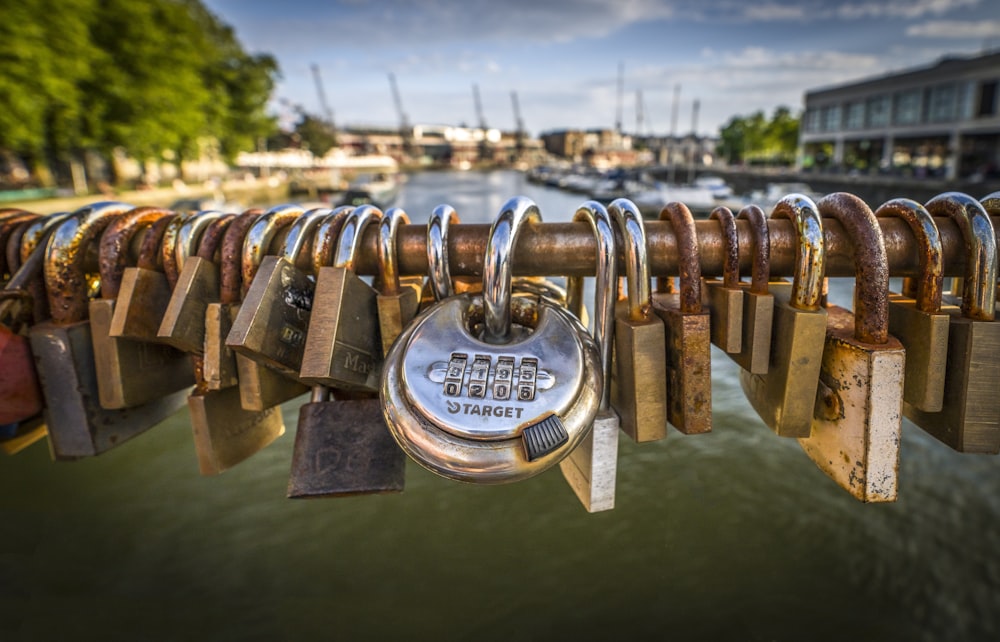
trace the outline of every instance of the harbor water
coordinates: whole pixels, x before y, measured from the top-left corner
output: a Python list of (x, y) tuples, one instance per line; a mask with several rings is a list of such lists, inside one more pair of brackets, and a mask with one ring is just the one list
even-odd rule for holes
[[(713, 348), (713, 432), (691, 437), (672, 430), (664, 441), (638, 445), (621, 436), (616, 509), (587, 515), (556, 468), (518, 484), (484, 487), (444, 480), (409, 462), (402, 494), (306, 501), (285, 499), (299, 399), (283, 408), (288, 433), (251, 459), (218, 477), (199, 477), (187, 411), (101, 457), (70, 463), (51, 463), (44, 441), (0, 462), (0, 640), (81, 639), (124, 640), (210, 639), (215, 640), (549, 640), (580, 639), (769, 640), (1000, 640), (1000, 457), (957, 454), (908, 423), (904, 424), (898, 502), (886, 505), (858, 504), (814, 466), (794, 440), (778, 438), (759, 420), (741, 393), (735, 364)], [(402, 188), (398, 202), (418, 224), (440, 203), (452, 204), (465, 222), (488, 222), (508, 197), (522, 193), (539, 203), (544, 221), (567, 221), (584, 198), (528, 183), (516, 172), (415, 173)], [(849, 296), (851, 281), (837, 281), (832, 298)]]

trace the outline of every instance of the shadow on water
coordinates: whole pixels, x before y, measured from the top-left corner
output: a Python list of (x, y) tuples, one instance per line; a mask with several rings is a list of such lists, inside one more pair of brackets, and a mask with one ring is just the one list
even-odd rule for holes
[[(288, 433), (250, 461), (216, 478), (199, 477), (186, 414), (180, 414), (148, 433), (94, 460), (54, 464), (40, 445), (0, 462), (0, 639), (390, 639), (548, 640), (604, 638), (766, 640), (994, 640), (1000, 633), (1000, 459), (955, 454), (907, 423), (904, 432), (899, 503), (879, 506), (860, 505), (837, 488), (804, 455), (796, 443), (771, 435), (744, 401), (733, 364), (718, 350), (713, 355), (714, 433), (687, 437), (673, 431), (665, 441), (639, 446), (621, 437), (616, 510), (586, 515), (556, 469), (519, 484), (484, 488), (443, 480), (409, 463), (404, 494), (334, 500), (291, 501), (284, 498), (299, 400), (283, 408)], [(521, 192), (539, 201), (545, 221), (568, 220), (581, 198), (523, 183), (516, 174), (443, 173), (412, 176), (400, 199), (415, 223), (423, 222), (434, 205), (449, 201), (468, 222), (487, 222), (507, 197)], [(834, 296), (849, 296), (849, 283), (834, 283)]]

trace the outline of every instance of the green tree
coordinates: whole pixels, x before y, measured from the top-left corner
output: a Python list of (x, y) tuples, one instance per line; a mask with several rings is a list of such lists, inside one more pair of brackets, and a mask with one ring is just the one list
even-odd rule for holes
[(324, 156), (336, 143), (335, 131), (326, 121), (306, 113), (302, 113), (299, 121), (295, 127), (295, 133), (303, 146), (310, 150), (316, 156)]
[(793, 116), (788, 107), (781, 106), (776, 108), (771, 118), (766, 118), (763, 111), (758, 111), (748, 116), (733, 116), (720, 130), (720, 141), (717, 151), (730, 163), (752, 162), (775, 163), (789, 163), (794, 161), (798, 140), (799, 117)]

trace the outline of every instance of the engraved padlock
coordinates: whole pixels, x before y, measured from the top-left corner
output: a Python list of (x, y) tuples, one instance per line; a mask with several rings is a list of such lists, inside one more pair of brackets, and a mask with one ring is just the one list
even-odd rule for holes
[[(1000, 323), (995, 321), (996, 287), (998, 271), (996, 237), (991, 219), (981, 204), (966, 194), (952, 192), (939, 195), (927, 202), (925, 208), (934, 216), (947, 216), (954, 220), (964, 237), (967, 254), (960, 309), (948, 307), (949, 321), (946, 375), (942, 409), (934, 413), (922, 411), (910, 405), (904, 405), (904, 415), (928, 433), (954, 449), (962, 452), (996, 454), (1000, 449), (1000, 360), (996, 359), (1000, 346)], [(949, 304), (959, 303), (944, 297)]]
[(89, 323), (87, 319), (87, 288), (83, 262), (89, 245), (96, 239), (111, 220), (110, 216), (130, 210), (130, 206), (114, 203), (99, 203), (79, 210), (56, 229), (48, 243), (44, 270), (52, 320), (34, 325), (30, 331), (31, 344), (46, 401), (45, 418), (49, 428), (50, 446), (55, 459), (69, 459), (96, 455), (120, 444), (157, 424), (184, 405), (188, 391), (181, 391), (135, 408), (124, 410), (107, 410), (100, 408)]
[(739, 352), (726, 354), (743, 369), (753, 374), (767, 374), (772, 334), (774, 298), (769, 291), (770, 265), (770, 250), (769, 233), (765, 215), (761, 209), (754, 205), (748, 205), (741, 210), (736, 218), (748, 221), (750, 228), (752, 257), (751, 262), (751, 280), (749, 284), (740, 283), (743, 294), (741, 327), (742, 331), (741, 348)]
[(739, 284), (739, 244), (735, 218), (731, 210), (725, 207), (717, 207), (710, 213), (710, 219), (718, 221), (723, 241), (723, 274), (721, 279), (704, 279), (704, 302), (710, 312), (711, 342), (728, 354), (742, 353), (744, 293)]
[(792, 221), (797, 237), (793, 282), (771, 282), (768, 287), (774, 298), (773, 325), (768, 369), (766, 374), (752, 374), (744, 370), (739, 373), (741, 386), (751, 405), (763, 421), (781, 437), (807, 437), (810, 433), (826, 333), (826, 311), (821, 306), (825, 253), (822, 222), (815, 204), (807, 196), (792, 194), (781, 199), (772, 211), (771, 218), (787, 218)]
[(896, 500), (902, 413), (905, 351), (902, 344), (889, 333), (888, 293), (889, 273), (883, 237), (875, 215), (858, 197), (845, 193), (834, 193), (817, 202), (820, 214), (837, 219), (848, 236), (854, 249), (856, 267), (854, 313), (834, 305), (827, 306), (827, 329), (814, 415), (810, 437), (799, 439), (799, 444), (819, 468), (857, 499), (864, 502), (890, 502)]
[(539, 298), (511, 297), (511, 255), (517, 238), (526, 221), (541, 221), (537, 206), (527, 198), (517, 196), (506, 203), (491, 228), (484, 263), (483, 296), (455, 295), (428, 308), (404, 331), (390, 351), (383, 368), (380, 392), (386, 422), (402, 449), (424, 467), (447, 478), (478, 483), (503, 483), (528, 478), (559, 462), (581, 442), (589, 430), (598, 409), (603, 383), (598, 346), (570, 312)]
[[(664, 288), (652, 295), (653, 312), (664, 322), (666, 341), (668, 416), (670, 424), (685, 434), (697, 434), (711, 431), (711, 351), (710, 314), (702, 309), (700, 260), (694, 221), (689, 209), (681, 203), (667, 203), (660, 215), (661, 220), (669, 217), (677, 241), (680, 290), (676, 293)], [(672, 277), (660, 277), (659, 281), (672, 281)]]
[(118, 299), (132, 237), (148, 227), (143, 242), (140, 258), (152, 251), (159, 252), (161, 234), (175, 215), (171, 212), (157, 208), (138, 208), (119, 217), (107, 227), (102, 236), (100, 246), (101, 297), (91, 301), (89, 307), (90, 325), (101, 406), (110, 410), (138, 406), (173, 392), (190, 388), (194, 383), (190, 360), (187, 355), (169, 346), (112, 335), (113, 318), (121, 303)]
[(949, 318), (948, 310), (942, 310), (943, 269), (942, 246), (937, 226), (931, 214), (920, 204), (909, 199), (899, 198), (888, 201), (875, 211), (876, 217), (899, 217), (905, 221), (916, 238), (919, 256), (919, 277), (904, 280), (903, 294), (889, 294), (889, 332), (902, 343), (906, 351), (904, 386), (904, 401), (923, 412), (938, 412), (942, 408), (947, 365)]
[[(562, 474), (588, 513), (614, 509), (615, 499), (620, 418), (610, 405), (610, 383), (614, 325), (615, 288), (617, 281), (617, 255), (613, 221), (604, 206), (594, 201), (587, 201), (574, 214), (574, 221), (587, 221), (595, 235), (596, 255), (594, 317), (594, 339), (600, 352), (600, 366), (605, 378), (598, 409), (591, 430), (576, 448), (559, 463)], [(583, 308), (583, 301), (576, 297), (569, 308), (580, 319)], [(582, 277), (575, 277), (566, 287), (569, 292), (582, 290)]]
[(655, 441), (666, 437), (668, 417), (668, 406), (665, 359), (666, 337), (663, 321), (651, 310), (651, 285), (646, 237), (641, 213), (634, 204), (626, 199), (617, 199), (608, 206), (608, 211), (619, 230), (623, 239), (628, 299), (616, 307), (611, 393), (611, 403), (621, 420), (621, 429), (636, 442)]

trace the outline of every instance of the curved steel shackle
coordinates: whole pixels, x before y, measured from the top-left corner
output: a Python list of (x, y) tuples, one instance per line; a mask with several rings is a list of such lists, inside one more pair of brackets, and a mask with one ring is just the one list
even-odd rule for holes
[(342, 267), (353, 271), (355, 260), (365, 229), (370, 222), (380, 220), (383, 215), (382, 211), (373, 205), (360, 205), (348, 214), (340, 230), (334, 255), (333, 267)]
[(427, 243), (428, 275), (436, 301), (454, 295), (454, 286), (450, 276), (448, 249), (448, 232), (450, 225), (460, 223), (460, 219), (454, 208), (446, 204), (435, 207), (428, 221), (427, 232)]
[(504, 343), (510, 335), (511, 325), (512, 272), (511, 263), (515, 243), (525, 223), (529, 222), (542, 223), (541, 215), (536, 203), (525, 197), (519, 196), (511, 199), (506, 202), (492, 225), (488, 239), (484, 261), (483, 287), (485, 327), (483, 339), (489, 343)]
[(648, 249), (642, 215), (634, 203), (627, 199), (616, 199), (608, 207), (609, 214), (616, 223), (622, 235), (625, 255), (626, 279), (628, 291), (628, 312), (630, 321), (642, 321), (648, 318), (650, 305), (651, 285), (648, 256)]
[(396, 242), (399, 225), (411, 223), (409, 217), (402, 208), (394, 207), (386, 211), (380, 221), (378, 231), (379, 240), (377, 250), (381, 276), (381, 290), (383, 294), (392, 296), (400, 293), (400, 286), (399, 273), (396, 254)]
[(825, 246), (821, 218), (816, 205), (809, 197), (799, 194), (790, 194), (779, 200), (771, 214), (771, 218), (787, 218), (793, 222), (797, 235), (795, 269), (792, 289), (789, 303), (794, 308), (811, 311), (819, 309), (822, 300), (825, 257)]
[(991, 322), (995, 317), (996, 287), (998, 268), (997, 245), (993, 224), (982, 204), (969, 195), (958, 192), (948, 192), (936, 196), (925, 204), (926, 209), (933, 215), (950, 217), (958, 226), (964, 238), (968, 256), (966, 264), (961, 308), (964, 317)]

